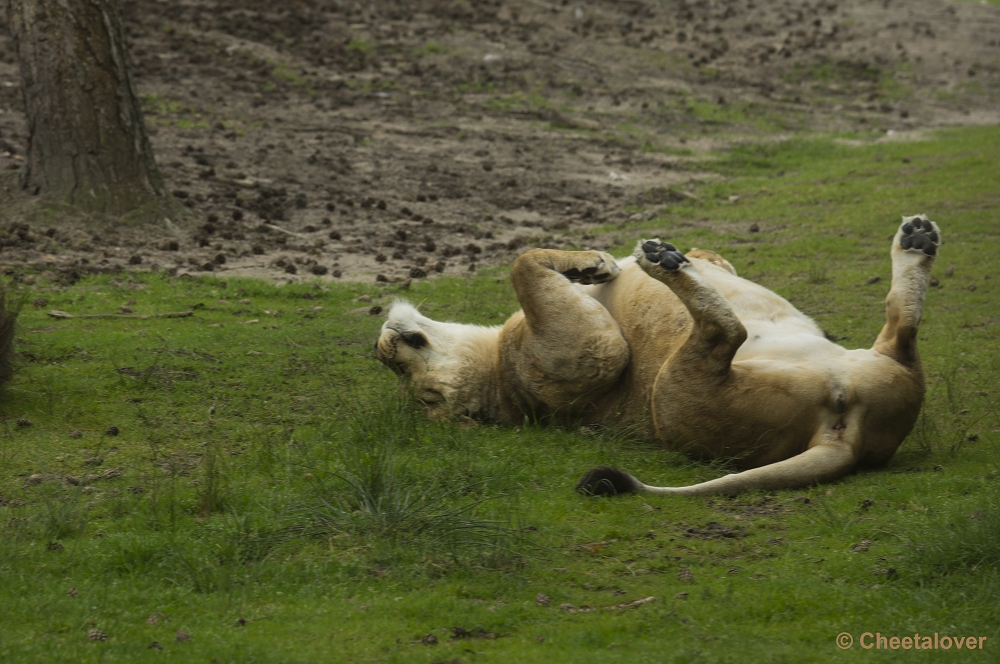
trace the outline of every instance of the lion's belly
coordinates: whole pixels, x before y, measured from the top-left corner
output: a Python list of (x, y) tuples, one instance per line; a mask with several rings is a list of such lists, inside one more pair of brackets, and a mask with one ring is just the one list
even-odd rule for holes
[(790, 361), (807, 360), (811, 362), (838, 362), (847, 351), (842, 347), (807, 329), (791, 330), (785, 329), (790, 326), (770, 322), (752, 320), (743, 322), (747, 332), (747, 339), (737, 351), (734, 361), (749, 359), (780, 359)]
[[(624, 398), (633, 401), (651, 396), (653, 384), (662, 366), (689, 336), (692, 325), (692, 318), (684, 305), (666, 285), (649, 277), (630, 258), (619, 262), (623, 272), (614, 280), (601, 285), (584, 287), (584, 291), (600, 302), (618, 323), (630, 348), (632, 358), (627, 375), (623, 377)], [(813, 321), (796, 310), (785, 300), (760, 286), (703, 261), (697, 261), (698, 271), (711, 279), (730, 304), (747, 329), (749, 337), (736, 355), (736, 360), (759, 358), (782, 358), (787, 359), (828, 357), (834, 360), (844, 349), (826, 340)]]
[(617, 278), (604, 284), (584, 287), (585, 291), (605, 306), (619, 325), (623, 336), (629, 345), (631, 359), (616, 388), (608, 397), (599, 412), (594, 412), (594, 420), (603, 422), (615, 419), (635, 419), (648, 415), (653, 386), (657, 375), (663, 364), (687, 338), (691, 329), (692, 319), (686, 308), (667, 286), (648, 277), (635, 263), (633, 258), (618, 262), (623, 271)]
[[(705, 403), (703, 413), (683, 412), (677, 422), (656, 433), (657, 438), (684, 446), (686, 441), (698, 439), (715, 441), (699, 451), (711, 457), (749, 454), (744, 460), (751, 465), (774, 462), (801, 452), (818, 426), (828, 419), (833, 427), (839, 419), (838, 410), (861, 408), (867, 412), (866, 419), (896, 410), (883, 403), (886, 397), (855, 386), (871, 383), (870, 375), (895, 373), (886, 358), (869, 350), (848, 351), (826, 339), (815, 323), (778, 296), (757, 285), (711, 266), (701, 273), (711, 277), (746, 327), (749, 336), (733, 358), (734, 375), (754, 374), (741, 398), (754, 415), (755, 429), (736, 436), (731, 422), (720, 431), (711, 401)], [(632, 361), (602, 410), (593, 414), (598, 422), (625, 416), (643, 416), (659, 409), (655, 384), (663, 366), (689, 336), (693, 322), (686, 308), (667, 286), (646, 276), (631, 259), (620, 263), (623, 272), (613, 282), (586, 288), (587, 292), (605, 306), (620, 326), (631, 350)], [(769, 442), (762, 456), (749, 451), (761, 443), (761, 419)]]

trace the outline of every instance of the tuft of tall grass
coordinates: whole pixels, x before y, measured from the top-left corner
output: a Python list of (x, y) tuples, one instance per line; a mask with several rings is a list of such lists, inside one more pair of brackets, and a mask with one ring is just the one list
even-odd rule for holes
[(79, 488), (64, 489), (55, 483), (47, 482), (41, 485), (38, 493), (39, 501), (39, 523), (44, 536), (49, 539), (58, 540), (78, 535), (85, 530), (87, 523), (83, 495)]
[(829, 282), (828, 269), (824, 266), (813, 263), (808, 270), (808, 282), (811, 284), (824, 284)]
[(937, 424), (936, 418), (930, 414), (929, 408), (926, 404), (921, 410), (915, 426), (907, 440), (912, 440), (916, 445), (921, 454), (930, 454), (939, 445), (942, 435)]
[(116, 533), (107, 537), (107, 546), (103, 548), (99, 567), (103, 572), (125, 577), (131, 576), (157, 580), (168, 585), (187, 587), (198, 593), (205, 593), (229, 589), (242, 582), (246, 561), (253, 560), (244, 544), (246, 538), (239, 532), (238, 520), (228, 520), (215, 532), (207, 528), (198, 533), (187, 533), (179, 535), (175, 533), (133, 531)]
[(982, 493), (983, 500), (972, 508), (964, 501), (930, 517), (920, 529), (907, 537), (908, 543), (907, 549), (910, 567), (919, 571), (921, 578), (928, 581), (938, 580), (955, 573), (981, 573), (987, 571), (1000, 572), (1000, 492), (995, 489)]
[(204, 474), (198, 492), (197, 512), (203, 517), (213, 513), (221, 512), (225, 505), (225, 477), (223, 465), (225, 460), (220, 452), (220, 444), (216, 441), (209, 441), (204, 444), (205, 452), (203, 459)]
[(347, 423), (332, 435), (333, 454), (319, 465), (303, 466), (310, 481), (308, 491), (287, 514), (293, 524), (271, 535), (273, 539), (284, 540), (299, 537), (324, 538), (348, 536), (396, 549), (424, 549), (447, 553), (455, 562), (472, 557), (517, 558), (515, 549), (520, 540), (514, 512), (503, 500), (505, 494), (484, 489), (495, 484), (494, 477), (480, 477), (475, 482), (456, 481), (448, 467), (428, 470), (417, 448), (425, 429), (435, 425), (426, 422), (422, 412), (406, 395), (382, 396), (374, 405), (355, 404), (345, 419)]

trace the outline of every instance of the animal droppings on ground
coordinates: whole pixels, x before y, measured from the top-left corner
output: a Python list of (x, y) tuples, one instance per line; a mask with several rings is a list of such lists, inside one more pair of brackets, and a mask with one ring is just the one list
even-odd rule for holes
[(851, 546), (850, 550), (855, 553), (868, 551), (871, 545), (871, 541), (866, 539)]
[[(794, 11), (765, 3), (729, 4), (723, 13), (709, 3), (668, 10), (655, 3), (503, 7), (475, 4), (456, 14), (450, 4), (356, 8), (349, 4), (189, 8), (181, 3), (140, 0), (123, 7), (137, 86), (153, 148), (167, 187), (183, 213), (153, 230), (121, 224), (97, 232), (80, 219), (21, 223), (0, 237), (5, 265), (53, 267), (68, 284), (85, 274), (130, 270), (169, 270), (179, 274), (229, 274), (295, 281), (311, 279), (403, 280), (415, 269), (452, 275), (510, 262), (524, 245), (609, 247), (608, 226), (657, 217), (665, 207), (699, 199), (690, 189), (706, 179), (698, 153), (744, 135), (759, 136), (761, 126), (897, 138), (914, 129), (966, 123), (995, 124), (999, 116), (990, 93), (998, 83), (991, 13), (976, 4), (911, 3), (899, 8), (848, 0), (832, 4), (795, 3)], [(20, 87), (11, 84), (0, 120), (0, 169), (20, 170), (27, 136)], [(0, 60), (0, 80), (19, 80), (16, 56)], [(394, 246), (399, 231), (426, 236), (433, 244)], [(14, 188), (10, 207), (23, 211), (36, 203)], [(482, 52), (485, 42), (502, 41), (503, 56)], [(480, 251), (447, 252), (474, 240)]]

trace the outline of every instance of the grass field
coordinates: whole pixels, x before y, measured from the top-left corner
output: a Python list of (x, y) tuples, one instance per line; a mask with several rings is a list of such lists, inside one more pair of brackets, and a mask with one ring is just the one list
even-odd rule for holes
[[(907, 661), (996, 661), (1000, 655), (1000, 389), (1000, 170), (1000, 128), (949, 130), (912, 142), (873, 143), (826, 138), (737, 147), (706, 164), (722, 176), (650, 222), (609, 230), (625, 254), (637, 238), (655, 235), (683, 246), (717, 249), (746, 276), (784, 295), (849, 347), (869, 347), (882, 324), (890, 271), (888, 240), (903, 214), (927, 212), (945, 235), (920, 334), (929, 390), (919, 424), (887, 467), (814, 488), (726, 498), (584, 498), (571, 490), (582, 472), (599, 462), (620, 465), (652, 484), (689, 484), (728, 472), (631, 438), (627, 430), (467, 427), (427, 422), (370, 351), (382, 319), (368, 311), (403, 294), (433, 318), (496, 324), (518, 308), (504, 272), (415, 283), (409, 292), (360, 284), (271, 285), (257, 281), (141, 274), (93, 277), (62, 287), (43, 272), (8, 280), (9, 296), (26, 298), (21, 314), (19, 372), (0, 399), (0, 661), (407, 662), (848, 662), (863, 658), (860, 635), (976, 637), (983, 650), (908, 650)], [(124, 304), (139, 314), (194, 311), (188, 318), (55, 320), (46, 312), (114, 313)], [(852, 634), (854, 647), (842, 651), (834, 642), (840, 632)]]

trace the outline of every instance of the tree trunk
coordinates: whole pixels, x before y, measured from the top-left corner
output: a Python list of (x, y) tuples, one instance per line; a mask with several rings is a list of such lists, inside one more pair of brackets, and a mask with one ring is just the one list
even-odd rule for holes
[(165, 201), (164, 184), (153, 158), (133, 80), (118, 0), (8, 0), (9, 22), (19, 59), (29, 132), (26, 167), (22, 175), (22, 185), (34, 193), (90, 211), (118, 215), (137, 211), (155, 213)]
[(8, 308), (4, 286), (0, 282), (0, 386), (12, 377), (13, 371), (15, 325), (17, 316), (17, 312)]

